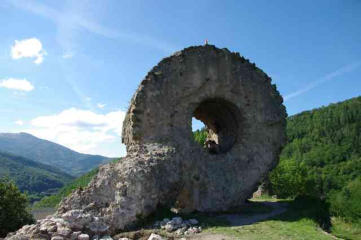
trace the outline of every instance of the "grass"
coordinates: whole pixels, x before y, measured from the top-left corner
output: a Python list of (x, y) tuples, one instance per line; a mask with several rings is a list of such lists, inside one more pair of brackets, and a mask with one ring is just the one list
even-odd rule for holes
[(350, 240), (361, 240), (361, 220), (357, 223), (353, 223), (347, 222), (340, 218), (337, 218), (333, 217), (331, 223), (332, 221), (332, 228), (331, 226), (332, 234), (340, 238)]
[[(339, 218), (332, 218), (332, 222), (327, 212), (327, 205), (323, 205), (326, 203), (316, 201), (311, 199), (297, 199), (295, 200), (282, 200), (290, 203), (288, 209), (285, 213), (270, 219), (249, 225), (232, 227), (233, 226), (213, 226), (205, 229), (206, 232), (221, 234), (231, 236), (241, 240), (246, 239), (252, 240), (257, 239), (261, 240), (286, 239), (302, 240), (309, 239), (335, 239), (335, 237), (350, 240), (361, 240), (361, 223), (348, 223)], [(265, 200), (260, 199), (256, 199), (256, 201), (261, 202)], [(325, 232), (329, 229), (330, 233)], [(271, 201), (278, 201), (274, 199)]]
[[(237, 239), (257, 240), (290, 239), (300, 240), (313, 239), (327, 240), (328, 239), (334, 239), (332, 236), (324, 232), (320, 226), (322, 223), (322, 218), (318, 212), (321, 208), (320, 203), (308, 201), (304, 199), (292, 200), (286, 200), (272, 199), (272, 202), (281, 202), (288, 204), (288, 210), (284, 213), (271, 219), (258, 222), (254, 224), (242, 226), (231, 226), (227, 220), (218, 215), (198, 213), (188, 214), (175, 214), (164, 208), (159, 209), (155, 214), (144, 219), (137, 230), (132, 232), (123, 233), (118, 236), (131, 236), (135, 239), (139, 239), (135, 236), (143, 237), (153, 231), (172, 239), (172, 235), (170, 235), (161, 230), (153, 230), (146, 227), (144, 228), (140, 227), (150, 225), (156, 221), (165, 218), (171, 218), (175, 216), (180, 216), (184, 219), (196, 218), (201, 224), (205, 234), (210, 233), (221, 234), (227, 239), (229, 237)], [(231, 211), (233, 215), (235, 212), (248, 216), (273, 211), (266, 205), (262, 203), (267, 200), (256, 199), (247, 204), (247, 209), (243, 208)]]
[(320, 240), (333, 238), (323, 233), (315, 222), (309, 219), (302, 219), (295, 222), (287, 222), (280, 220), (269, 220), (250, 225), (243, 226), (237, 227), (216, 227), (205, 229), (209, 232), (232, 236), (238, 239), (246, 239), (251, 240), (256, 239), (260, 240), (287, 239), (301, 240), (310, 239), (320, 239)]
[[(216, 226), (205, 229), (209, 232), (231, 236), (237, 239), (260, 239), (258, 240), (289, 239), (301, 240), (310, 239), (334, 239), (329, 235), (327, 234), (321, 229), (319, 220), (320, 218), (317, 213), (320, 208), (316, 202), (313, 206), (309, 203), (299, 200), (294, 201), (290, 200), (280, 200), (289, 204), (289, 206), (287, 211), (279, 216), (250, 225), (240, 226)], [(263, 200), (257, 198), (255, 203), (261, 204)], [(258, 210), (251, 210), (248, 212), (258, 213)], [(255, 205), (255, 209), (260, 209), (259, 206)], [(280, 201), (273, 198), (272, 201)]]

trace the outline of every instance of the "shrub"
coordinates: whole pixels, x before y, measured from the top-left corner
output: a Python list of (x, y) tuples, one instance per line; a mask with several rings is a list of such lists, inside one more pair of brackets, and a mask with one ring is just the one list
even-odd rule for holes
[(360, 177), (348, 183), (341, 191), (335, 192), (332, 194), (329, 200), (330, 202), (330, 209), (332, 214), (342, 217), (347, 220), (356, 222), (357, 221), (361, 221), (361, 177)]
[(33, 217), (29, 212), (27, 208), (28, 204), (28, 200), (26, 195), (21, 193), (19, 189), (17, 188), (15, 184), (7, 179), (3, 178), (4, 179), (0, 179), (0, 237), (5, 237), (8, 232), (14, 231), (18, 229), (24, 225), (33, 223), (34, 221)]
[(293, 159), (285, 159), (280, 161), (279, 166), (270, 173), (269, 177), (271, 184), (272, 194), (276, 194), (279, 198), (293, 198), (299, 196), (307, 196), (318, 197), (319, 192), (316, 188), (315, 180), (304, 165), (298, 162)]

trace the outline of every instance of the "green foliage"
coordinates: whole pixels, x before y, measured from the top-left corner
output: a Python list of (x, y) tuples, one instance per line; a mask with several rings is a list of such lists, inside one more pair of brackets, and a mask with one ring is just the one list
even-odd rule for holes
[(359, 222), (349, 222), (339, 217), (333, 217), (332, 220), (332, 225), (331, 229), (332, 235), (333, 235), (341, 239), (354, 240), (361, 240), (361, 221)]
[(6, 153), (0, 153), (0, 177), (7, 177), (13, 180), (19, 189), (23, 192), (29, 192), (31, 200), (35, 200), (40, 197), (48, 195), (56, 192), (59, 188), (68, 183), (73, 179), (73, 177), (53, 167), (39, 163), (33, 161), (22, 157), (16, 156)]
[(193, 136), (194, 140), (202, 146), (204, 146), (205, 143), (207, 138), (207, 132), (205, 128), (200, 129), (202, 130), (197, 130), (193, 132)]
[(22, 226), (26, 224), (30, 224), (34, 222), (32, 215), (28, 212), (27, 208), (28, 202), (26, 195), (21, 193), (14, 183), (7, 179), (3, 178), (0, 181), (0, 237), (5, 237), (8, 232), (14, 231), (18, 229)]
[(314, 179), (308, 175), (307, 167), (303, 164), (292, 159), (286, 159), (281, 161), (276, 169), (270, 173), (269, 178), (272, 184), (272, 190), (274, 194), (281, 198), (293, 198), (297, 196), (312, 195), (316, 195), (315, 190)]
[(92, 179), (97, 173), (99, 169), (97, 168), (76, 179), (72, 182), (66, 185), (60, 189), (59, 190), (56, 194), (42, 198), (40, 201), (35, 203), (33, 207), (35, 209), (49, 207), (56, 207), (64, 197), (68, 196), (73, 190), (80, 188), (86, 187)]
[[(341, 203), (352, 201), (358, 193), (354, 187), (352, 188), (356, 195), (347, 196), (348, 188), (355, 185), (360, 186), (355, 183), (348, 185), (349, 182), (353, 181), (359, 176), (361, 176), (361, 97), (357, 97), (349, 100), (292, 116), (287, 119), (287, 131), (288, 143), (283, 150), (280, 157), (280, 163), (270, 174), (271, 187), (275, 194), (282, 197), (310, 196), (323, 199), (329, 199), (334, 213), (353, 218), (355, 216), (348, 210), (339, 208)], [(360, 207), (351, 204), (354, 210)]]
[(352, 181), (340, 191), (333, 193), (330, 198), (331, 207), (331, 211), (334, 215), (342, 217), (349, 221), (361, 222), (361, 177)]
[(287, 216), (287, 220), (291, 220), (294, 218), (309, 218), (318, 223), (321, 228), (328, 231), (331, 226), (331, 220), (329, 212), (329, 203), (326, 201), (318, 198), (307, 196), (298, 196), (291, 202), (290, 206), (290, 210)]

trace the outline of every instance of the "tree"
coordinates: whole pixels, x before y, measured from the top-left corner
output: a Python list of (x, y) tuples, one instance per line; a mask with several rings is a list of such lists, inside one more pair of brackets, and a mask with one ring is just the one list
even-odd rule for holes
[(29, 212), (27, 208), (28, 204), (28, 200), (26, 195), (20, 192), (14, 183), (7, 179), (3, 178), (0, 181), (0, 237), (5, 237), (8, 232), (14, 231), (18, 229), (24, 225), (33, 223), (34, 221), (33, 217)]
[(330, 198), (331, 207), (331, 211), (334, 215), (343, 217), (347, 220), (352, 221), (361, 221), (361, 201), (360, 203), (361, 195), (361, 177), (360, 177), (348, 183), (341, 191), (333, 193)]
[(202, 146), (204, 146), (205, 143), (207, 138), (208, 133), (206, 129), (207, 128), (202, 128), (201, 130), (197, 130), (193, 132), (193, 134), (194, 140)]

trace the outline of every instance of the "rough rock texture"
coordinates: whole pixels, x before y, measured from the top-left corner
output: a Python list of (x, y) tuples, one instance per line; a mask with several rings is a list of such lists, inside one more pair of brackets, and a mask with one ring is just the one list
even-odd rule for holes
[[(123, 125), (123, 141), (127, 146), (127, 156), (119, 162), (103, 166), (87, 188), (75, 191), (62, 202), (54, 218), (63, 220), (56, 224), (58, 233), (53, 233), (54, 228), (52, 223), (47, 223), (48, 236), (62, 236), (68, 238), (75, 230), (90, 236), (112, 234), (136, 223), (138, 218), (147, 216), (160, 205), (177, 208), (186, 211), (202, 211), (207, 212), (222, 211), (242, 204), (256, 189), (261, 179), (276, 165), (280, 151), (285, 141), (285, 122), (286, 114), (281, 97), (266, 74), (237, 53), (232, 53), (228, 50), (208, 45), (188, 48), (164, 59), (148, 73), (133, 97)], [(211, 154), (193, 141), (191, 123), (192, 116), (203, 121), (212, 132), (218, 145), (219, 153)], [(29, 237), (34, 229), (38, 231), (45, 223), (41, 221), (27, 229), (21, 229), (14, 237)]]

